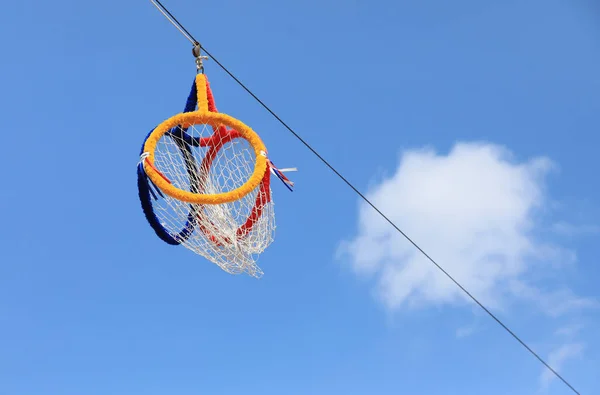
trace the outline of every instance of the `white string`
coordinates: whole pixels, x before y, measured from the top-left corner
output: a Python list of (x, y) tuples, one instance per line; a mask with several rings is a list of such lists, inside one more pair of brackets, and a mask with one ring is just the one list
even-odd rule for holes
[[(262, 271), (256, 263), (260, 255), (273, 241), (275, 226), (274, 206), (270, 189), (266, 193), (272, 199), (261, 198), (261, 188), (257, 186), (252, 192), (230, 203), (200, 205), (187, 203), (166, 195), (152, 204), (157, 217), (163, 226), (172, 234), (177, 234), (184, 228), (191, 210), (194, 210), (196, 225), (193, 232), (185, 240), (181, 240), (181, 245), (213, 262), (227, 272), (234, 274), (245, 272), (254, 277), (262, 277)], [(231, 140), (220, 146), (208, 168), (199, 166), (193, 182), (186, 165), (186, 161), (179, 147), (183, 142), (179, 136), (165, 135), (158, 140), (154, 154), (154, 166), (171, 181), (173, 186), (182, 190), (192, 190), (192, 184), (204, 194), (219, 194), (238, 188), (250, 178), (254, 171), (255, 155), (252, 146), (243, 138)], [(261, 214), (243, 236), (239, 236), (237, 232), (247, 221), (257, 203), (257, 198), (262, 209)], [(211, 125), (191, 125), (188, 133), (199, 138), (213, 136), (213, 131)], [(204, 147), (191, 147), (190, 152), (196, 165), (203, 163), (208, 149)]]
[(145, 159), (149, 157), (150, 153), (149, 152), (145, 152), (140, 155), (140, 159), (138, 163), (138, 167), (142, 162), (144, 162)]

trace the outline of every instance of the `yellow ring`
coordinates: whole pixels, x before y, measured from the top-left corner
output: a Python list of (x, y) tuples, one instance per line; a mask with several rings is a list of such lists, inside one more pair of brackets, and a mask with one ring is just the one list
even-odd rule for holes
[[(147, 159), (152, 166), (144, 161), (144, 167), (147, 175), (157, 187), (166, 194), (174, 198), (188, 203), (203, 204), (219, 204), (232, 202), (240, 199), (251, 192), (259, 185), (267, 170), (266, 147), (256, 132), (242, 122), (226, 114), (203, 111), (180, 113), (164, 121), (154, 129), (145, 142), (144, 151), (148, 153)], [(179, 125), (184, 128), (189, 127), (196, 124), (208, 124), (217, 129), (221, 124), (234, 129), (251, 144), (254, 150), (256, 158), (254, 171), (250, 178), (242, 186), (228, 192), (217, 194), (197, 194), (177, 188), (165, 180), (154, 168), (154, 155), (157, 143), (162, 136), (171, 129)]]

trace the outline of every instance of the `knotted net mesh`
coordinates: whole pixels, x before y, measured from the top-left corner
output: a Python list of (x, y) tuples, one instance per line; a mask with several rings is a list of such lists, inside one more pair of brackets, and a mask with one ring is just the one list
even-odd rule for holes
[[(262, 182), (248, 194), (230, 203), (214, 204), (190, 204), (171, 197), (165, 194), (153, 203), (154, 212), (164, 228), (173, 234), (177, 234), (187, 227), (191, 231), (177, 239), (182, 245), (216, 264), (228, 273), (236, 274), (244, 272), (259, 278), (263, 273), (257, 264), (258, 255), (272, 243), (275, 227), (273, 203), (271, 199), (270, 176), (268, 168)], [(203, 194), (221, 194), (243, 186), (253, 173), (256, 159), (254, 150), (248, 141), (233, 130), (223, 125), (215, 128), (209, 125), (192, 125), (186, 131), (176, 127), (161, 137), (154, 152), (154, 167), (178, 189)]]

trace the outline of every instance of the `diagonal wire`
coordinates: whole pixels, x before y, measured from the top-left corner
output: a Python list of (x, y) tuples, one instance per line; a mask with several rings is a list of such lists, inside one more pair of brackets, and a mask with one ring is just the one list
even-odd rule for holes
[(150, 0), (153, 4), (183, 35), (194, 45), (198, 44), (198, 43), (182, 24), (180, 24), (177, 20), (162, 3), (158, 0)]
[(504, 329), (526, 349), (539, 361), (576, 394), (581, 395), (575, 388), (542, 358), (515, 333), (494, 314), (487, 308), (428, 254), (377, 207), (346, 178), (337, 170), (308, 143), (289, 126), (273, 111), (248, 88), (196, 40), (185, 28), (164, 6), (159, 0), (150, 0), (168, 20), (194, 45), (199, 45), (206, 54), (274, 117), (306, 147), (326, 165), (331, 170), (349, 187), (384, 219), (432, 263), (495, 321)]

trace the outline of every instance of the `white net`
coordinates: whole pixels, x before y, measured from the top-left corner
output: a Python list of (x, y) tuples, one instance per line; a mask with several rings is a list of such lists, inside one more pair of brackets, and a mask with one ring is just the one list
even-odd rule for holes
[[(189, 237), (178, 237), (182, 245), (216, 264), (228, 273), (237, 274), (245, 272), (254, 277), (260, 277), (263, 273), (257, 264), (258, 255), (272, 242), (275, 228), (274, 214), (270, 185), (264, 181), (250, 193), (240, 199), (230, 203), (203, 205), (191, 204), (178, 200), (167, 195), (153, 202), (154, 211), (162, 226), (173, 235), (177, 235), (186, 227), (186, 223), (194, 227)], [(179, 133), (168, 133), (161, 137), (155, 149), (154, 165), (176, 188), (196, 193), (211, 194), (225, 193), (242, 186), (253, 173), (256, 160), (254, 150), (247, 140), (241, 137), (234, 131), (222, 127), (215, 133), (210, 125), (193, 125), (185, 132), (196, 140), (200, 138), (209, 144), (206, 146), (193, 146)]]

